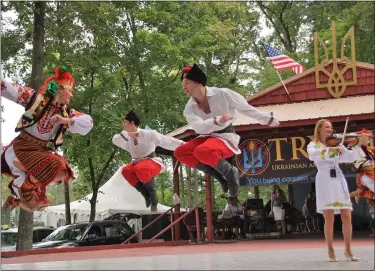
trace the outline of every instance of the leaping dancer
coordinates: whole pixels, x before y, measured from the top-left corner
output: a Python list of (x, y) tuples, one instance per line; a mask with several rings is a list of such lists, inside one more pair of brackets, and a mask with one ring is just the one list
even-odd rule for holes
[(258, 121), (261, 124), (276, 127), (280, 124), (272, 112), (262, 112), (248, 104), (245, 98), (236, 92), (228, 88), (206, 87), (207, 77), (205, 73), (195, 64), (192, 66), (183, 67), (181, 79), (185, 92), (190, 98), (183, 113), (189, 124), (199, 136), (189, 141), (176, 149), (175, 154), (176, 158), (182, 163), (187, 165), (192, 168), (196, 168), (208, 174), (218, 180), (224, 193), (228, 192), (228, 196), (233, 199), (237, 197), (239, 188), (239, 172), (236, 167), (226, 160), (237, 154), (241, 153), (238, 147), (240, 136), (236, 134), (232, 124), (236, 116), (235, 110)]
[(163, 135), (153, 130), (147, 130), (139, 128), (140, 120), (137, 116), (134, 111), (127, 112), (123, 121), (123, 131), (119, 134), (114, 135), (112, 141), (115, 145), (129, 152), (132, 157), (132, 162), (122, 167), (122, 176), (145, 198), (145, 203), (147, 208), (151, 205), (151, 211), (156, 212), (158, 203), (157, 192), (155, 186), (154, 178), (165, 170), (162, 160), (158, 157), (156, 157), (155, 150), (157, 146), (173, 151), (179, 146), (186, 142), (167, 136)]
[[(375, 200), (374, 187), (374, 172), (375, 148), (368, 145), (362, 145), (361, 147), (366, 156), (362, 159), (355, 161), (354, 165), (357, 171), (356, 180), (357, 190), (350, 193), (353, 198), (354, 197), (357, 204), (360, 198), (366, 198), (371, 200)], [(355, 133), (361, 135), (363, 134), (369, 136), (372, 134), (371, 131), (364, 129), (361, 131)], [(357, 139), (357, 145), (359, 140)]]
[(65, 180), (67, 182), (74, 177), (74, 173), (65, 158), (56, 152), (56, 148), (62, 145), (63, 135), (67, 132), (85, 135), (93, 128), (93, 121), (91, 117), (68, 107), (69, 102), (73, 95), (74, 79), (65, 67), (56, 67), (54, 75), (46, 79), (42, 87), (37, 91), (30, 88), (1, 80), (1, 96), (6, 98), (25, 107), (25, 112), (17, 124), (16, 131), (20, 133), (4, 150), (1, 156), (1, 173), (14, 177), (8, 186), (12, 194), (3, 206), (14, 208), (18, 206), (30, 212), (39, 210), (50, 203), (46, 195), (46, 187), (53, 182), (60, 183)]

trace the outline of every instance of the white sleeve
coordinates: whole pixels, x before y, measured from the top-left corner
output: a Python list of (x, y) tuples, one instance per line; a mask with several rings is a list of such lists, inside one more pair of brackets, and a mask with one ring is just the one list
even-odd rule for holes
[(307, 147), (307, 150), (309, 157), (310, 160), (315, 162), (320, 161), (335, 161), (341, 163), (351, 163), (364, 157), (366, 155), (365, 154), (362, 149), (358, 146), (354, 147), (352, 150), (348, 150), (345, 146), (344, 148), (344, 152), (340, 154), (330, 152), (328, 147), (323, 146), (321, 143), (318, 143), (310, 142)]
[(112, 139), (112, 143), (118, 147), (128, 151), (129, 142), (129, 138), (126, 136), (126, 132), (124, 131), (123, 131), (119, 134), (115, 134)]
[(350, 150), (345, 147), (344, 146), (344, 151), (341, 155), (340, 154), (338, 159), (340, 163), (352, 163), (356, 161), (366, 157), (366, 155), (365, 153), (359, 145), (357, 145)]
[(24, 107), (25, 107), (28, 102), (33, 94), (34, 94), (35, 90), (29, 87), (17, 85), (18, 84), (7, 82), (8, 81), (1, 80), (1, 96), (11, 101), (19, 104)]
[(85, 135), (89, 133), (93, 127), (93, 120), (90, 115), (82, 113), (79, 112), (73, 109), (71, 109), (69, 113), (69, 117), (71, 121), (70, 125), (68, 126), (67, 131), (68, 131), (72, 133), (77, 133), (81, 135)]
[(248, 103), (244, 97), (238, 93), (230, 89), (226, 88), (222, 89), (227, 100), (230, 106), (232, 107), (240, 113), (244, 115), (252, 118), (258, 121), (260, 124), (273, 126), (277, 124), (278, 122), (273, 113), (274, 112), (262, 112), (258, 110), (254, 107), (248, 104)]
[(199, 134), (209, 134), (223, 129), (229, 125), (233, 120), (228, 121), (223, 124), (218, 123), (221, 116), (215, 116), (215, 117), (204, 120), (199, 116), (194, 113), (192, 108), (188, 106), (185, 109), (183, 114), (187, 120), (188, 124), (192, 127), (195, 132)]
[(173, 137), (167, 136), (161, 134), (156, 131), (152, 130), (146, 130), (148, 131), (142, 130), (142, 132), (147, 132), (150, 136), (155, 145), (159, 146), (165, 149), (173, 151), (179, 146), (185, 143), (184, 141), (177, 139)]

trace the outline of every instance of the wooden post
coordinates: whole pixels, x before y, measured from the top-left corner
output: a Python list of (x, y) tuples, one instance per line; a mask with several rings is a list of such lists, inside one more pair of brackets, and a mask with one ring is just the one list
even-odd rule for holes
[(212, 243), (213, 241), (213, 233), (212, 214), (212, 202), (211, 183), (211, 179), (209, 175), (205, 173), (204, 177), (206, 189), (206, 213), (207, 233), (207, 239), (208, 243)]
[(293, 193), (293, 187), (290, 183), (288, 186), (288, 199), (290, 203), (292, 200), (294, 200)]
[(315, 192), (315, 182), (314, 182), (310, 184), (310, 191), (308, 192), (312, 191), (310, 192)]
[(259, 199), (260, 195), (259, 188), (259, 186), (254, 186), (254, 192), (253, 190), (254, 194), (254, 198)]
[[(179, 176), (178, 163), (179, 163), (175, 157), (173, 157), (174, 172), (173, 173), (173, 179), (174, 193), (178, 195), (178, 197), (180, 193), (179, 190)], [(180, 225), (179, 221), (175, 226), (174, 233), (175, 240), (181, 240)], [(174, 221), (175, 221), (179, 218), (180, 214), (180, 204), (176, 205), (174, 213)]]

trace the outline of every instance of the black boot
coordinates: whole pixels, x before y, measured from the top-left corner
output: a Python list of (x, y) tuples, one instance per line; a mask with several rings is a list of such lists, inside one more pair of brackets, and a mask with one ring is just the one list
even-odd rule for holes
[(139, 183), (138, 181), (134, 187), (136, 190), (140, 192), (145, 199), (145, 203), (147, 208), (149, 207), (151, 203), (150, 200), (150, 196), (148, 191), (143, 183), (139, 181)]
[(212, 177), (220, 183), (221, 187), (223, 192), (226, 193), (228, 192), (228, 184), (222, 174), (221, 174), (216, 170), (210, 166), (203, 164), (199, 163), (196, 168), (201, 171), (208, 174), (208, 175)]
[(215, 168), (216, 170), (224, 176), (228, 184), (228, 196), (232, 198), (233, 198), (237, 197), (239, 188), (239, 173), (238, 169), (230, 164), (227, 160), (223, 159), (221, 159)]
[(151, 204), (151, 212), (155, 212), (157, 211), (157, 207), (158, 201), (157, 192), (156, 190), (154, 178), (152, 178), (148, 183), (144, 184), (144, 185), (148, 192), (150, 198)]
[(239, 168), (236, 161), (236, 155), (235, 155), (230, 158), (226, 159), (232, 166), (237, 168), (239, 175), (239, 179), (241, 179), (244, 175), (244, 174)]

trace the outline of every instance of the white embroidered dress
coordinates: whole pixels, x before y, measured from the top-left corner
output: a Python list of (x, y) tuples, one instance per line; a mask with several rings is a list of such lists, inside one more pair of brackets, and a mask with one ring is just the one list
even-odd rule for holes
[[(344, 147), (344, 152), (339, 155), (333, 156), (323, 144), (311, 141), (308, 145), (307, 148), (309, 159), (314, 162), (318, 170), (315, 181), (317, 212), (322, 214), (324, 209), (333, 209), (335, 214), (339, 214), (340, 209), (348, 209), (352, 210), (352, 206), (349, 193), (347, 182), (343, 173), (339, 167), (339, 163), (352, 163), (366, 155), (358, 145), (351, 150)], [(330, 171), (334, 167), (336, 172), (336, 177), (331, 177)]]
[(184, 141), (176, 139), (175, 138), (163, 135), (153, 130), (147, 130), (138, 128), (139, 135), (137, 138), (137, 145), (134, 144), (134, 140), (126, 131), (122, 131), (121, 134), (117, 134), (113, 136), (112, 142), (117, 146), (129, 152), (132, 157), (132, 161), (139, 161), (145, 159), (150, 159), (157, 163), (161, 166), (160, 174), (166, 169), (160, 157), (148, 158), (146, 157), (154, 152), (157, 146), (159, 146), (165, 149), (173, 151), (179, 146), (185, 143)]
[[(236, 154), (240, 154), (241, 152), (238, 147), (240, 136), (234, 133), (216, 133), (214, 132), (222, 130), (234, 122), (236, 118), (236, 111), (246, 116), (253, 118), (263, 125), (270, 124), (270, 126), (275, 126), (278, 121), (275, 117), (272, 112), (262, 112), (248, 104), (245, 98), (236, 92), (227, 88), (207, 87), (207, 98), (211, 113), (207, 114), (202, 110), (201, 110), (193, 97), (190, 98), (185, 107), (183, 114), (187, 120), (188, 124), (193, 128), (196, 133), (201, 134), (199, 137), (205, 137), (209, 136), (218, 138), (223, 141), (226, 146)], [(233, 119), (229, 120), (223, 124), (219, 124), (219, 120), (224, 113), (228, 113)], [(268, 122), (274, 117), (271, 123)]]

